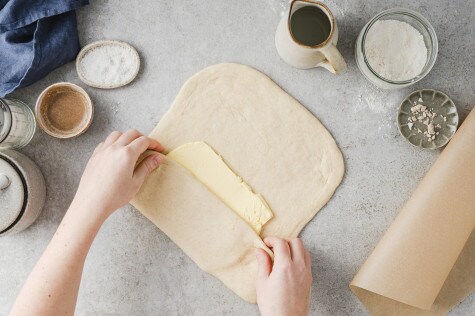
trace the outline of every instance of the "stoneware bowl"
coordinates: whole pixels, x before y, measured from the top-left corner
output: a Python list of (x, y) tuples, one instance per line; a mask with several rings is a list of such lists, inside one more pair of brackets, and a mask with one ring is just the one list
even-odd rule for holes
[[(429, 149), (436, 149), (445, 146), (454, 135), (458, 126), (459, 118), (456, 107), (450, 98), (442, 92), (430, 89), (425, 89), (416, 91), (412, 93), (404, 99), (400, 105), (397, 116), (397, 123), (400, 134), (413, 145), (419, 147)], [(427, 128), (423, 123), (418, 121), (412, 124), (407, 120), (415, 115), (411, 111), (412, 107), (419, 103), (424, 105), (436, 115), (433, 120), (434, 125), (437, 125), (435, 139), (430, 142), (419, 130), (423, 130)]]
[[(134, 80), (138, 73), (140, 68), (140, 58), (136, 49), (129, 44), (121, 41), (107, 40), (97, 41), (90, 44), (81, 49), (76, 59), (76, 68), (79, 78), (86, 84), (92, 87), (104, 89), (112, 89), (127, 85)], [(116, 64), (125, 62), (120, 58), (124, 58), (132, 64), (133, 69), (121, 82), (93, 82), (87, 75), (82, 63), (86, 55), (93, 53), (95, 49), (107, 48), (108, 47), (115, 47), (122, 49), (123, 57), (117, 57), (112, 61)], [(99, 69), (102, 65), (96, 60), (96, 68)]]
[(46, 193), (45, 181), (41, 172), (33, 161), (24, 155), (12, 150), (0, 150), (0, 203), (1, 207), (0, 218), (0, 236), (19, 232), (30, 226), (37, 218), (41, 212), (45, 203)]
[[(37, 100), (35, 108), (35, 116), (39, 127), (47, 134), (56, 138), (63, 139), (73, 138), (82, 134), (87, 130), (92, 123), (94, 112), (94, 108), (91, 99), (85, 90), (75, 84), (67, 82), (60, 82), (47, 87), (40, 95)], [(84, 101), (85, 113), (81, 121), (78, 126), (71, 130), (65, 131), (56, 128), (50, 123), (45, 114), (46, 110), (45, 109), (48, 105), (48, 95), (52, 93), (57, 93), (58, 90), (69, 91), (78, 93), (82, 96)], [(63, 114), (67, 116), (68, 112)]]

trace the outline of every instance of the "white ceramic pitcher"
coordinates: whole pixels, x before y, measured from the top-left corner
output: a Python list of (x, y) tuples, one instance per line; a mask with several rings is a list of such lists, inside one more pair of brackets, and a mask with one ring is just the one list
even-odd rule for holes
[[(336, 46), (338, 39), (338, 29), (332, 13), (324, 3), (311, 0), (292, 0), (288, 10), (281, 20), (278, 26), (275, 37), (275, 42), (278, 53), (285, 62), (294, 67), (302, 69), (307, 69), (317, 67), (324, 67), (334, 74), (338, 74), (346, 69), (346, 63)], [(318, 7), (321, 11), (325, 13), (329, 20), (331, 26), (331, 30), (327, 39), (323, 42), (314, 46), (308, 46), (298, 42), (292, 34), (291, 25), (291, 20), (292, 16), (297, 10), (307, 6), (313, 6)]]

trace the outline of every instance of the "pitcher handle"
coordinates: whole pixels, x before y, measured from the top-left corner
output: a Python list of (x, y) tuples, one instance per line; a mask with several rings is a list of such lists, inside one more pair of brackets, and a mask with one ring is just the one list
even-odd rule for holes
[(344, 71), (347, 67), (346, 63), (343, 57), (336, 47), (332, 42), (321, 50), (326, 59), (326, 60), (322, 62), (317, 65), (325, 68), (334, 74), (338, 74)]

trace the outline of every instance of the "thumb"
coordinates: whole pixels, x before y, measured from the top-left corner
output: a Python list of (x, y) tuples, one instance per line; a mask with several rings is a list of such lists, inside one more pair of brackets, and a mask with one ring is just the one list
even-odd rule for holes
[(256, 248), (255, 252), (256, 258), (258, 262), (258, 274), (257, 276), (258, 280), (263, 280), (267, 279), (270, 273), (271, 273), (272, 265), (270, 256), (264, 250), (260, 248)]
[(134, 176), (140, 183), (143, 183), (148, 175), (149, 175), (163, 162), (164, 158), (162, 155), (158, 154), (152, 154), (154, 155), (150, 155), (143, 160), (135, 169)]

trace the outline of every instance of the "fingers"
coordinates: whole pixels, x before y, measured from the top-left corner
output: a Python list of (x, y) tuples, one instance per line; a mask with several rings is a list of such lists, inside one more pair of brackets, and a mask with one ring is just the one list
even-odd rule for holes
[(103, 143), (102, 148), (110, 145), (116, 143), (123, 146), (130, 146), (133, 151), (137, 153), (137, 157), (148, 149), (160, 152), (164, 151), (164, 147), (157, 141), (145, 136), (138, 131), (134, 129), (127, 131), (123, 133), (116, 131), (112, 132), (106, 139)]
[(108, 136), (104, 142), (104, 145), (107, 146), (111, 145), (113, 143), (119, 139), (119, 138), (122, 134), (122, 133), (118, 131), (114, 131)]
[(134, 174), (134, 179), (140, 183), (141, 184), (145, 181), (146, 177), (152, 173), (161, 163), (164, 159), (160, 154), (156, 154), (146, 157), (136, 168)]
[(311, 265), (311, 260), (309, 252), (305, 249), (303, 243), (300, 238), (296, 238), (282, 239), (274, 237), (268, 237), (264, 239), (264, 241), (268, 247), (272, 248), (275, 256), (275, 264), (281, 262), (285, 259), (290, 260), (297, 263), (303, 264), (308, 267)]
[(267, 279), (267, 278), (271, 272), (272, 268), (272, 264), (270, 256), (264, 250), (260, 248), (256, 248), (255, 252), (256, 258), (258, 262), (258, 273), (257, 278), (261, 280), (263, 280)]
[(94, 155), (103, 147), (104, 143), (105, 142), (102, 142), (98, 144), (94, 150), (92, 155)]
[(136, 153), (137, 157), (141, 154), (147, 150), (155, 150), (153, 151), (163, 152), (164, 150), (163, 146), (157, 141), (151, 138), (144, 136), (140, 136), (140, 137), (132, 141), (128, 146), (129, 147)]
[(264, 240), (265, 243), (270, 249), (271, 247), (274, 254), (274, 260), (276, 263), (282, 260), (287, 259), (291, 259), (291, 255), (289, 243), (285, 240), (279, 238), (273, 237), (266, 237)]
[(142, 136), (143, 136), (140, 132), (134, 129), (131, 129), (122, 134), (115, 142), (116, 144), (120, 145), (125, 146), (129, 145), (132, 141)]
[(305, 253), (306, 251), (300, 238), (289, 238), (291, 239), (286, 239), (289, 244), (291, 253), (292, 261), (305, 263)]

